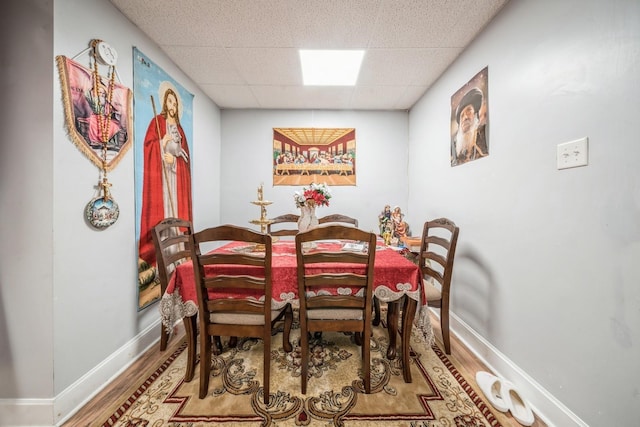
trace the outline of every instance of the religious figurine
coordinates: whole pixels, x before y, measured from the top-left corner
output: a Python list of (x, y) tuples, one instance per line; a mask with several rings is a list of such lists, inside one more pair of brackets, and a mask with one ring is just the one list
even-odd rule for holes
[(379, 223), (380, 234), (383, 238), (387, 228), (387, 224), (390, 224), (391, 220), (391, 210), (390, 205), (385, 205), (384, 210), (378, 215)]
[(404, 237), (408, 236), (408, 224), (404, 220), (404, 215), (401, 211), (401, 209), (399, 206), (395, 206), (393, 211), (391, 214), (391, 219), (393, 226), (393, 237), (400, 241)]
[(385, 245), (389, 246), (391, 243), (391, 239), (393, 234), (392, 230), (392, 226), (390, 221), (386, 221), (385, 226), (384, 224), (384, 229), (381, 234), (382, 237), (384, 241)]

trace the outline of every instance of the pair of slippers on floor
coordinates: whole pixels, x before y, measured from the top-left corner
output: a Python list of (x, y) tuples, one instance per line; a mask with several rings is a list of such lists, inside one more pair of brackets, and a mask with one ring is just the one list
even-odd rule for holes
[(525, 426), (531, 426), (534, 421), (534, 416), (530, 406), (521, 396), (512, 383), (504, 379), (495, 376), (487, 372), (481, 371), (476, 373), (476, 382), (491, 404), (498, 410), (502, 412), (510, 411), (514, 418), (521, 424)]

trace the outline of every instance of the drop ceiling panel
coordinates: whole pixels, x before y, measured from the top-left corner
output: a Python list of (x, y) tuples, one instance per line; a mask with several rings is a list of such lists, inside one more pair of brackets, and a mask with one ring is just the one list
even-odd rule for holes
[(294, 47), (309, 49), (361, 49), (369, 47), (370, 36), (375, 27), (373, 24), (379, 19), (380, 1), (376, 0), (350, 0), (346, 8), (344, 0), (336, 1), (322, 1), (292, 2), (289, 12), (289, 18), (286, 28), (292, 35)]
[[(404, 86), (409, 85), (422, 85), (426, 86), (433, 81), (433, 78), (439, 76), (444, 69), (460, 53), (461, 49), (371, 49), (366, 53), (358, 80), (358, 85)], [(431, 72), (436, 69), (436, 73)]]
[[(288, 29), (288, 15), (289, 9), (299, 8), (301, 3), (289, 0), (285, 1), (281, 0), (220, 0), (216, 1), (208, 0), (198, 0), (194, 2), (207, 18), (207, 26), (215, 32), (215, 37), (222, 47), (292, 47), (291, 33)], [(184, 0), (175, 0), (178, 5), (190, 1)], [(189, 28), (189, 23), (185, 23), (185, 28)]]
[[(404, 110), (410, 108), (502, 8), (509, 0), (302, 0), (109, 0), (128, 18), (160, 46), (175, 63), (221, 108), (359, 109)], [(365, 57), (357, 85), (351, 88), (333, 87), (307, 88), (303, 86), (298, 54), (298, 48), (317, 49), (366, 49)]]
[(235, 48), (226, 50), (236, 69), (246, 84), (251, 85), (302, 85), (301, 66), (297, 49), (289, 48)]
[[(177, 46), (190, 46), (217, 45), (215, 37), (215, 30), (209, 25), (210, 19), (210, 8), (199, 8), (193, 1), (181, 0), (118, 0), (112, 2), (136, 25), (160, 46), (172, 45)], [(193, 43), (199, 39), (200, 43)]]
[(204, 92), (218, 105), (224, 105), (231, 109), (245, 109), (258, 108), (258, 101), (249, 87), (245, 85), (206, 85), (200, 85)]
[[(354, 109), (377, 110), (396, 109), (394, 108), (388, 108), (389, 105), (397, 106), (400, 100), (404, 87), (394, 86), (358, 86), (354, 92), (353, 96), (350, 103), (350, 108)], [(408, 105), (404, 108), (400, 107), (400, 109), (407, 109), (411, 106)]]
[(489, 20), (486, 15), (493, 17), (506, 2), (502, 0), (488, 0), (472, 2), (464, 0), (451, 1), (447, 0), (423, 0), (403, 1), (400, 8), (397, 1), (381, 1), (382, 13), (384, 17), (384, 22), (376, 26), (371, 39), (370, 46), (396, 48), (418, 47), (447, 48), (457, 48), (464, 47), (473, 39)]
[(218, 47), (196, 47), (166, 46), (165, 51), (176, 64), (180, 64), (182, 70), (200, 85), (241, 85), (246, 82), (238, 72), (238, 70), (230, 59), (226, 50)]
[(397, 109), (406, 110), (410, 109), (420, 98), (426, 91), (429, 88), (425, 86), (407, 86), (404, 91), (399, 97), (398, 101), (393, 107), (393, 109)]
[(253, 86), (252, 90), (258, 100), (260, 105), (266, 104), (272, 106), (269, 108), (286, 109), (350, 109), (349, 104), (354, 90), (353, 87), (315, 87), (293, 86)]

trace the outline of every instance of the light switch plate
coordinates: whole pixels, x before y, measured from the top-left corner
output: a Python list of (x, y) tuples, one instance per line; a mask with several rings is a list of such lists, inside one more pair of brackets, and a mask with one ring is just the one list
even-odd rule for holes
[(586, 137), (580, 139), (564, 143), (558, 144), (557, 149), (557, 169), (564, 169), (582, 166), (586, 166), (588, 163), (588, 138)]

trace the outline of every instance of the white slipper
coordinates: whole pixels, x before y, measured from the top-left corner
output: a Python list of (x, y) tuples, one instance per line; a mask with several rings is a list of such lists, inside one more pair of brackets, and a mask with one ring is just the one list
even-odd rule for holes
[(507, 412), (510, 408), (509, 403), (502, 394), (503, 392), (503, 388), (502, 381), (497, 377), (487, 372), (481, 371), (476, 373), (476, 382), (491, 404), (498, 410), (502, 412)]
[(534, 421), (534, 415), (532, 410), (527, 401), (523, 399), (512, 383), (503, 379), (502, 384), (501, 395), (508, 404), (509, 405), (509, 409), (514, 418), (521, 424), (525, 426), (531, 426)]

